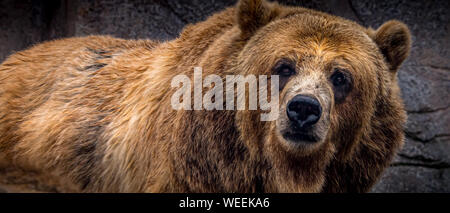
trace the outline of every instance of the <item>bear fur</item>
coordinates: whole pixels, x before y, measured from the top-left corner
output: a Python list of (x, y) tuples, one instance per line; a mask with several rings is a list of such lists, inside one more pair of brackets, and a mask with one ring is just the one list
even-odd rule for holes
[[(0, 183), (12, 191), (99, 192), (367, 192), (377, 180), (403, 142), (403, 128), (406, 118), (397, 82), (397, 70), (409, 53), (411, 42), (408, 28), (400, 21), (389, 21), (376, 30), (365, 28), (351, 21), (323, 13), (299, 7), (289, 7), (261, 0), (242, 0), (235, 6), (213, 15), (205, 21), (186, 27), (177, 39), (163, 43), (147, 40), (126, 40), (105, 36), (92, 36), (57, 40), (43, 43), (12, 55), (0, 65)], [(320, 103), (326, 103), (327, 127), (321, 142), (307, 148), (290, 145), (279, 136), (280, 121), (260, 121), (258, 111), (209, 110), (175, 110), (170, 107), (172, 94), (177, 90), (169, 85), (173, 77), (182, 73), (193, 78), (194, 67), (203, 67), (203, 75), (216, 74), (223, 78), (227, 75), (270, 75), (277, 60), (286, 55), (292, 56), (299, 77), (291, 77), (280, 91), (280, 105), (286, 104), (291, 88), (301, 87), (305, 89), (320, 88), (325, 98)], [(336, 101), (336, 92), (329, 80), (329, 70), (337, 64), (345, 67), (352, 76), (352, 88), (343, 101)]]

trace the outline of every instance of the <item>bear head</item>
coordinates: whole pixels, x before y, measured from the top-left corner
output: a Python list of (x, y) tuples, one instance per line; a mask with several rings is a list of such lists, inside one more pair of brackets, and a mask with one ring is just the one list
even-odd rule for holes
[[(252, 74), (256, 75), (279, 76), (279, 112), (277, 120), (266, 122), (261, 122), (256, 112), (242, 110), (235, 115), (243, 139), (254, 151), (262, 147), (274, 162), (274, 168), (280, 168), (277, 173), (288, 173), (276, 181), (287, 183), (278, 187), (288, 191), (295, 189), (295, 182), (307, 182), (319, 187), (326, 180), (326, 174), (316, 172), (328, 167), (331, 161), (355, 161), (362, 160), (354, 157), (362, 142), (364, 146), (374, 146), (374, 152), (391, 152), (385, 144), (400, 144), (402, 139), (401, 127), (405, 121), (405, 114), (399, 92), (396, 76), (398, 68), (408, 55), (411, 44), (410, 33), (405, 24), (395, 20), (386, 22), (376, 30), (365, 28), (353, 22), (326, 14), (301, 8), (287, 7), (261, 0), (246, 0), (238, 2), (236, 19), (240, 32), (240, 39), (245, 43), (239, 53), (235, 63), (235, 72), (245, 75)], [(383, 128), (397, 130), (396, 137), (386, 138), (373, 136), (375, 122), (386, 124)], [(388, 162), (392, 153), (386, 154), (386, 159), (379, 159)]]
[[(192, 120), (176, 127), (183, 130), (180, 145), (171, 153), (179, 153), (175, 159), (188, 159), (175, 167), (177, 171), (181, 171), (178, 179), (190, 179), (182, 182), (192, 191), (212, 191), (218, 189), (225, 191), (269, 191), (300, 192), (337, 191), (367, 191), (385, 168), (403, 140), (403, 127), (406, 117), (396, 79), (397, 70), (409, 53), (411, 42), (409, 29), (400, 21), (389, 21), (375, 30), (363, 27), (352, 21), (304, 8), (283, 6), (277, 3), (260, 0), (241, 0), (235, 7), (215, 15), (202, 23), (189, 26), (182, 34), (176, 48), (186, 47), (179, 53), (186, 67), (192, 66), (192, 61), (204, 69), (203, 75), (212, 74), (218, 75), (223, 79), (228, 75), (278, 77), (278, 88), (272, 87), (272, 81), (267, 79), (267, 94), (272, 94), (273, 88), (279, 92), (278, 101), (272, 101), (278, 110), (275, 120), (263, 121), (261, 115), (266, 109), (228, 111), (191, 111), (179, 114), (177, 120)], [(249, 86), (243, 92), (235, 89), (236, 97), (250, 97)], [(197, 162), (196, 167), (186, 162)], [(193, 143), (186, 143), (188, 139)]]

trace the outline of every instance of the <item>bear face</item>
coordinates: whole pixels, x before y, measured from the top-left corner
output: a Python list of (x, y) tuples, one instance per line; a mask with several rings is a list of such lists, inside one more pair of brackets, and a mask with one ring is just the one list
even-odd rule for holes
[[(274, 133), (286, 150), (309, 153), (313, 151), (331, 139), (330, 137), (337, 132), (342, 132), (338, 128), (349, 128), (352, 123), (354, 128), (359, 128), (362, 124), (357, 122), (364, 120), (365, 113), (369, 114), (373, 113), (373, 105), (377, 95), (378, 73), (388, 71), (383, 67), (376, 64), (384, 59), (378, 54), (377, 46), (362, 29), (342, 22), (332, 22), (324, 17), (307, 14), (299, 14), (272, 22), (261, 30), (253, 37), (242, 51), (242, 55), (248, 56), (242, 64), (253, 69), (248, 72), (269, 75), (279, 75), (280, 87), (279, 115), (277, 120), (271, 124), (277, 129)], [(246, 60), (252, 64), (245, 64)], [(329, 131), (333, 128), (335, 132)]]
[[(240, 132), (249, 137), (245, 139), (254, 143), (262, 143), (271, 157), (276, 162), (282, 162), (277, 166), (295, 170), (310, 170), (309, 174), (296, 174), (316, 178), (312, 183), (324, 182), (333, 180), (321, 180), (322, 176), (327, 176), (324, 168), (329, 166), (333, 160), (344, 162), (350, 159), (356, 162), (365, 159), (355, 159), (355, 153), (361, 150), (360, 146), (375, 146), (374, 151), (386, 166), (393, 154), (392, 150), (383, 150), (376, 146), (398, 147), (402, 139), (401, 132), (388, 140), (368, 135), (374, 130), (373, 120), (386, 119), (380, 123), (389, 122), (393, 129), (401, 128), (405, 120), (405, 114), (397, 89), (396, 73), (399, 66), (407, 57), (411, 44), (409, 30), (403, 23), (396, 21), (387, 22), (377, 30), (368, 29), (350, 21), (318, 12), (298, 8), (284, 7), (277, 4), (263, 1), (241, 1), (238, 5), (238, 14), (237, 19), (241, 32), (241, 37), (248, 40), (239, 54), (237, 70), (243, 74), (266, 75), (279, 75), (279, 115), (275, 121), (258, 123), (258, 116), (247, 112), (237, 113), (237, 121), (243, 120), (238, 126), (253, 122), (252, 128), (242, 128)], [(260, 129), (265, 130), (265, 141), (254, 141), (254, 136), (244, 132), (264, 132)], [(296, 166), (288, 167), (302, 162), (310, 162), (308, 169)], [(380, 113), (384, 107), (395, 114), (387, 116)], [(364, 186), (362, 192), (371, 186)], [(393, 125), (391, 119), (397, 119)], [(372, 158), (368, 155), (363, 157)]]

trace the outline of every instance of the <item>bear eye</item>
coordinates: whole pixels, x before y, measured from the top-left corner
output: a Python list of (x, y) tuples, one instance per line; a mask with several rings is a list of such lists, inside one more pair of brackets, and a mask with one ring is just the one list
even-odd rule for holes
[(290, 77), (290, 76), (295, 74), (295, 73), (294, 69), (289, 65), (287, 64), (283, 64), (277, 69), (276, 73), (281, 76), (284, 77)]
[(273, 69), (273, 74), (278, 75), (279, 75), (279, 89), (282, 90), (289, 80), (291, 76), (292, 76), (296, 74), (295, 67), (295, 63), (287, 59), (281, 59), (281, 60), (277, 62)]
[(343, 73), (338, 70), (335, 70), (334, 74), (331, 77), (332, 82), (335, 87), (340, 87), (346, 84), (346, 77)]
[(336, 68), (335, 68), (333, 73), (330, 78), (330, 80), (333, 85), (334, 95), (336, 104), (337, 103), (342, 103), (345, 99), (352, 88), (352, 80), (350, 74), (346, 71), (342, 69)]

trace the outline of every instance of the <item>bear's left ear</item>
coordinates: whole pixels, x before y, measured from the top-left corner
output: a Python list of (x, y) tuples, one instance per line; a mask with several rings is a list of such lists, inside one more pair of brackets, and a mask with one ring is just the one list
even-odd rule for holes
[(247, 38), (254, 34), (259, 28), (267, 24), (271, 21), (277, 16), (278, 16), (279, 12), (278, 7), (277, 9), (278, 4), (274, 3), (267, 2), (266, 0), (240, 0), (237, 5), (237, 15), (236, 13), (237, 22), (242, 33), (242, 37)]
[(396, 72), (401, 63), (406, 59), (409, 54), (411, 47), (411, 39), (410, 32), (407, 26), (403, 22), (392, 20), (385, 23), (381, 26), (375, 31), (371, 33), (371, 36), (381, 51), (389, 65), (389, 67), (392, 72)]

